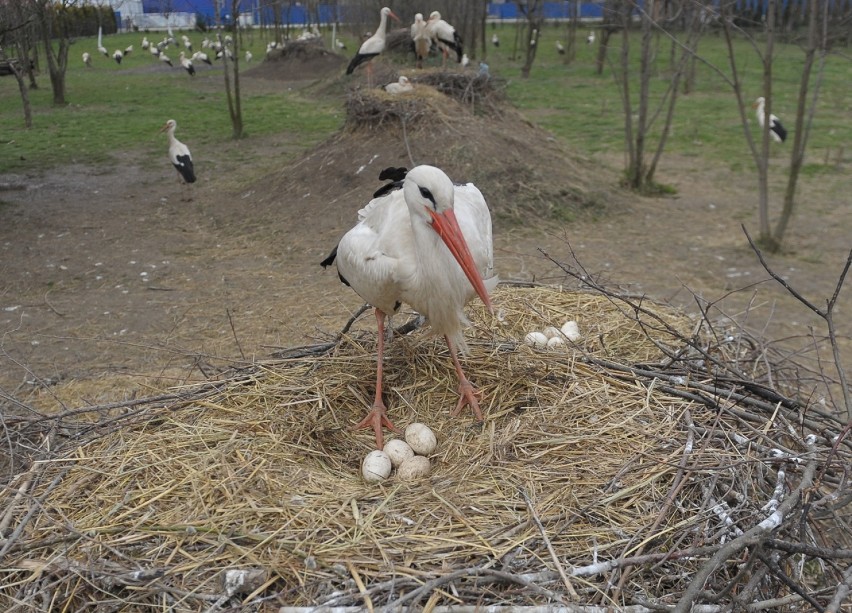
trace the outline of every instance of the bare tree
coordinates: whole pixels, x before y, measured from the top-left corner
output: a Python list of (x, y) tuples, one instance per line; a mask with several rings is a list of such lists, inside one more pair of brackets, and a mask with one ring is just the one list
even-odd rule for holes
[(49, 0), (30, 0), (34, 9), (35, 18), (40, 30), (53, 93), (53, 104), (57, 106), (64, 106), (66, 102), (66, 95), (65, 79), (72, 34), (71, 30), (72, 20), (69, 14), (69, 8), (75, 5), (75, 0), (63, 0), (56, 2)]
[(795, 115), (795, 124), (787, 186), (782, 209), (774, 233), (771, 228), (769, 209), (769, 182), (770, 122), (765, 120), (759, 148), (752, 137), (746, 111), (741, 78), (738, 71), (733, 42), (735, 34), (741, 34), (749, 40), (763, 67), (763, 80), (762, 95), (765, 100), (765, 117), (770, 117), (772, 109), (772, 74), (777, 13), (777, 0), (767, 0), (765, 22), (765, 40), (763, 51), (750, 34), (735, 24), (733, 1), (721, 4), (722, 20), (732, 75), (724, 77), (735, 93), (745, 137), (755, 162), (758, 175), (758, 207), (759, 227), (758, 242), (770, 251), (778, 251), (781, 247), (783, 238), (795, 208), (795, 194), (822, 80), (826, 58), (830, 44), (829, 24), (833, 21), (830, 15), (831, 3), (827, 0), (808, 0), (807, 22), (807, 33), (803, 48), (805, 52)]
[(544, 4), (543, 0), (528, 0), (524, 2), (517, 1), (518, 10), (525, 16), (528, 30), (528, 35), (521, 40), (521, 47), (525, 53), (524, 62), (521, 69), (521, 78), (529, 78), (538, 47), (538, 40), (544, 20), (543, 14)]
[(224, 81), (229, 114), (232, 126), (232, 135), (234, 139), (242, 138), (244, 129), (241, 105), (240, 76), (239, 66), (240, 60), (239, 20), (240, 10), (240, 0), (230, 0), (230, 14), (232, 22), (233, 36), (227, 36), (223, 42), (221, 34), (217, 34), (219, 41), (222, 45), (222, 55)]
[[(625, 124), (625, 139), (627, 158), (625, 173), (627, 185), (632, 189), (645, 192), (656, 190), (654, 175), (669, 136), (679, 89), (680, 79), (685, 72), (703, 29), (699, 14), (694, 12), (680, 38), (665, 28), (655, 17), (658, 13), (657, 0), (646, 0), (643, 6), (633, 0), (625, 0), (620, 10), (622, 41), (619, 66), (616, 76), (616, 81), (621, 91)], [(681, 49), (679, 59), (672, 69), (667, 88), (661, 98), (652, 101), (650, 86), (654, 70), (656, 51), (653, 35), (655, 31), (664, 31)], [(632, 19), (634, 14), (639, 14), (640, 26), (639, 67), (637, 80), (638, 97), (634, 104), (633, 96), (634, 82), (631, 55)], [(654, 133), (655, 122), (663, 118), (656, 134), (656, 147), (649, 160), (650, 140)]]

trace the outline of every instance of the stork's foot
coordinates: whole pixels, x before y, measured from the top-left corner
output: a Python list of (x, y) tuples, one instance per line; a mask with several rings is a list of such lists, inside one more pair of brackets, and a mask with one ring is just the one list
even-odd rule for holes
[(455, 409), (450, 413), (453, 417), (458, 416), (462, 410), (467, 406), (471, 408), (478, 421), (483, 421), (483, 416), (477, 399), (478, 391), (467, 379), (460, 381), (458, 389), (459, 399)]
[(400, 432), (388, 418), (384, 404), (375, 404), (364, 419), (350, 429), (354, 430), (363, 429), (372, 427), (376, 436), (377, 449), (383, 449), (383, 427), (398, 433)]

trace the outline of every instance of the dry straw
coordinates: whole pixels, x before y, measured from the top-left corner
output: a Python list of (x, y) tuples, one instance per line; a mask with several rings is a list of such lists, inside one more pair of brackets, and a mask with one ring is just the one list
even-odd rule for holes
[[(701, 356), (710, 346), (695, 322), (662, 306), (643, 304), (635, 310), (603, 296), (544, 288), (501, 288), (495, 293), (496, 317), (473, 306), (466, 370), (481, 392), (485, 423), (477, 425), (469, 413), (452, 419), (456, 381), (445, 345), (422, 330), (396, 339), (388, 346), (385, 368), (389, 415), (401, 429), (414, 420), (428, 423), (440, 439), (429, 477), (413, 484), (392, 479), (372, 485), (362, 482), (358, 464), (375, 443), (369, 431), (350, 432), (371, 402), (375, 373), (374, 318), (364, 317), (328, 346), (304, 349), (200, 387), (174, 390), (162, 396), (19, 424), (7, 436), (39, 440), (39, 459), (8, 481), (0, 496), (3, 564), (0, 593), (7, 611), (147, 610), (204, 611), (245, 603), (257, 610), (274, 610), (279, 605), (380, 606), (541, 605), (633, 605), (635, 610), (655, 610), (687, 597), (707, 603), (732, 601), (731, 581), (749, 593), (749, 602), (782, 598), (801, 603), (804, 598), (775, 575), (741, 561), (718, 563), (698, 589), (690, 585), (712, 557), (775, 514), (784, 516), (775, 538), (828, 550), (827, 519), (803, 515), (797, 488), (811, 483), (818, 453), (823, 458), (841, 425), (827, 416), (807, 414), (813, 428), (793, 420), (797, 410), (787, 399), (738, 401), (731, 384), (713, 387), (712, 368)], [(526, 332), (576, 319), (584, 338), (555, 351), (534, 350), (521, 342)], [(767, 548), (764, 553), (797, 585), (815, 594), (831, 583), (822, 569)], [(834, 467), (824, 468), (810, 498), (835, 487), (849, 450), (839, 446)], [(719, 346), (713, 352), (720, 364), (730, 360)], [(785, 527), (795, 504), (795, 529)]]

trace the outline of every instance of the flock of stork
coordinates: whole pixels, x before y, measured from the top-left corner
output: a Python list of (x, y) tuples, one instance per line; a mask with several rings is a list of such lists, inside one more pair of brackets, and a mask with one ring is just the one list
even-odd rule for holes
[[(463, 330), (468, 321), (464, 312), (465, 305), (478, 296), (493, 314), (493, 308), (489, 293), (499, 281), (494, 271), (491, 214), (480, 189), (470, 183), (463, 185), (454, 184), (444, 171), (434, 166), (421, 165), (412, 169), (388, 168), (380, 174), (379, 180), (389, 180), (358, 213), (357, 223), (346, 233), (321, 265), (327, 267), (336, 263), (339, 278), (374, 308), (378, 331), (376, 380), (373, 404), (364, 418), (352, 429), (373, 429), (377, 448), (382, 449), (384, 428), (398, 431), (388, 416), (383, 396), (383, 363), (386, 321), (406, 304), (428, 321), (434, 333), (444, 337), (458, 378), (458, 400), (452, 416), (469, 406), (478, 421), (484, 420), (477, 390), (465, 375), (458, 355), (466, 349)], [(442, 51), (444, 64), (451, 50), (459, 61), (464, 57), (461, 39), (452, 27), (434, 11), (427, 22), (417, 13), (411, 32), (419, 67), (434, 43)], [(349, 75), (362, 63), (371, 75), (371, 61), (385, 49), (387, 18), (400, 20), (388, 7), (381, 9), (379, 28), (360, 47), (346, 70)], [(191, 153), (174, 135), (177, 122), (170, 120), (162, 128), (169, 136), (169, 158), (185, 182), (195, 182)], [(779, 143), (786, 139), (786, 131), (774, 114), (768, 117), (772, 137)], [(760, 126), (765, 124), (765, 101), (761, 96), (755, 103)], [(411, 87), (407, 77), (401, 77), (398, 88)], [(495, 33), (492, 44), (500, 45)]]
[[(174, 66), (171, 59), (165, 52), (172, 46), (180, 49), (178, 61), (180, 65), (190, 76), (194, 76), (196, 72), (193, 62), (198, 61), (213, 65), (208, 51), (217, 61), (225, 58), (232, 59), (233, 55), (231, 51), (232, 37), (226, 34), (223, 40), (212, 40), (206, 37), (201, 41), (202, 50), (193, 52), (193, 44), (187, 35), (181, 35), (181, 44), (175, 38), (170, 27), (167, 36), (157, 42), (149, 42), (147, 35), (142, 38), (141, 48), (152, 56), (170, 67)], [(117, 49), (111, 55), (102, 42), (102, 30), (99, 29), (97, 51), (107, 58), (111, 58), (120, 65), (123, 59), (134, 51), (134, 45), (129, 45), (123, 50)], [(82, 52), (82, 61), (88, 67), (92, 67), (92, 54), (88, 52)], [(250, 63), (253, 58), (251, 51), (245, 50), (245, 60)]]

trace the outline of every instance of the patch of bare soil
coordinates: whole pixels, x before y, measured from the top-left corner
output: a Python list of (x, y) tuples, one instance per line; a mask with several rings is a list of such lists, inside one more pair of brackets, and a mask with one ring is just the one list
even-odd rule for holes
[[(429, 162), (443, 167), (454, 180), (477, 182), (494, 210), (497, 269), (503, 279), (578, 285), (562, 269), (575, 255), (590, 274), (610, 285), (694, 309), (700, 303), (725, 299), (711, 315), (735, 317), (772, 338), (807, 337), (818, 320), (768, 277), (747, 245), (740, 226), (756, 227), (754, 179), (692, 158), (665, 157), (659, 178), (679, 189), (676, 198), (648, 199), (620, 193), (616, 187), (620, 159), (586, 159), (562, 146), (510, 110), (496, 117), (423, 83), (416, 84), (421, 101), (386, 99), (383, 92), (356, 90), (348, 97), (350, 124), (290, 166), (259, 178), (247, 169), (201, 176), (187, 204), (163, 152), (162, 165), (151, 169), (128, 158), (106, 169), (76, 166), (25, 176), (2, 176), (0, 183), (24, 183), (27, 189), (0, 192), (0, 405), (20, 411), (19, 403), (37, 406), (108, 401), (214, 375), (219, 369), (269, 356), (275, 349), (316, 340), (340, 329), (362, 301), (319, 264), (379, 185), (377, 174), (385, 167)], [(849, 248), (852, 213), (845, 198), (844, 173), (828, 168), (821, 176), (806, 179), (800, 191), (800, 206), (787, 239), (788, 251), (769, 257), (776, 271), (819, 306), (831, 295)], [(840, 334), (850, 335), (848, 291), (841, 296), (836, 315)], [(287, 144), (261, 139), (249, 143), (257, 156), (277, 154)], [(371, 108), (385, 109), (379, 120), (360, 121)], [(213, 159), (222, 152), (197, 149), (196, 159)], [(276, 75), (273, 61), (263, 68)]]

